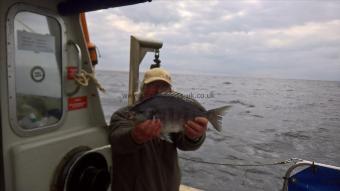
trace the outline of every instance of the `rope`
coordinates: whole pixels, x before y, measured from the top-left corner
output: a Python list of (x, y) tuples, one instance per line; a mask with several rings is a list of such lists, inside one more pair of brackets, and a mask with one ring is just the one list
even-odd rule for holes
[(296, 158), (292, 158), (282, 161), (270, 163), (251, 164), (246, 164), (228, 163), (222, 163), (206, 161), (199, 160), (191, 158), (184, 157), (182, 156), (178, 156), (178, 158), (189, 161), (197, 163), (213, 165), (230, 166), (250, 166), (248, 167), (255, 166), (267, 166), (282, 165), (291, 163), (295, 163), (303, 160)]
[(92, 78), (92, 80), (95, 84), (98, 89), (102, 92), (105, 93), (106, 90), (104, 89), (98, 81), (95, 76), (95, 75), (94, 71), (93, 73), (89, 73), (82, 69), (79, 73), (74, 75), (73, 77), (76, 82), (80, 85), (83, 86), (88, 86), (89, 84), (89, 82)]

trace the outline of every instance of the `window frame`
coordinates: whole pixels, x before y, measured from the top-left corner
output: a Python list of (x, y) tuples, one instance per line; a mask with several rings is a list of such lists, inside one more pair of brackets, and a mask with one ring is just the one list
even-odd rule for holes
[[(66, 34), (65, 27), (64, 23), (62, 19), (57, 13), (26, 4), (19, 3), (12, 6), (9, 10), (6, 18), (7, 56), (7, 70), (8, 90), (9, 116), (10, 124), (12, 129), (17, 135), (22, 136), (32, 136), (41, 134), (53, 131), (63, 125), (65, 119), (66, 111), (66, 99), (64, 91), (65, 79), (65, 63), (66, 47), (65, 49), (66, 41)], [(16, 73), (15, 69), (16, 65), (15, 58), (15, 47), (14, 22), (16, 15), (21, 12), (29, 12), (41, 15), (41, 16), (50, 17), (56, 20), (60, 27), (60, 37), (61, 49), (60, 53), (61, 69), (60, 74), (61, 72), (61, 94), (62, 114), (58, 121), (53, 124), (31, 129), (22, 128), (19, 124), (17, 117), (17, 110), (16, 87)]]

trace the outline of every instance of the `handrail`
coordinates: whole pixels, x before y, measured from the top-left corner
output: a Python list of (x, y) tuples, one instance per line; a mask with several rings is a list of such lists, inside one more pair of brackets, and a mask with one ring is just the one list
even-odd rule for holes
[[(80, 75), (81, 73), (82, 68), (81, 64), (82, 54), (80, 47), (78, 44), (71, 40), (70, 39), (67, 43), (67, 46), (71, 46), (75, 47), (75, 48), (77, 52), (77, 75)], [(76, 94), (80, 89), (80, 84), (77, 84), (77, 87), (71, 92), (65, 94), (68, 96), (72, 96)]]
[(70, 39), (67, 43), (68, 46), (73, 45), (77, 51), (77, 55), (78, 57), (77, 61), (77, 65), (78, 71), (77, 72), (79, 75), (82, 68), (81, 65), (82, 53), (79, 45), (73, 41), (71, 40)]

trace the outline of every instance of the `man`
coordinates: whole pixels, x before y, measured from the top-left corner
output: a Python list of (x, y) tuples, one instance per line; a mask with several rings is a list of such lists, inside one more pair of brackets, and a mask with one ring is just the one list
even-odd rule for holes
[[(208, 120), (203, 117), (197, 117), (192, 121), (186, 122), (183, 133), (176, 133), (171, 136), (173, 144), (159, 139), (161, 124), (162, 122), (158, 119), (147, 120), (135, 125), (128, 118), (127, 113), (130, 107), (124, 107), (114, 113), (111, 119), (109, 137), (112, 149), (113, 173), (111, 189), (115, 191), (178, 191), (180, 183), (180, 172), (177, 155), (177, 148), (183, 150), (196, 150), (201, 146), (205, 138), (205, 134), (207, 127)], [(141, 92), (140, 101), (162, 92), (171, 91), (171, 78), (169, 74), (166, 70), (159, 68), (154, 68), (149, 70), (145, 73)]]

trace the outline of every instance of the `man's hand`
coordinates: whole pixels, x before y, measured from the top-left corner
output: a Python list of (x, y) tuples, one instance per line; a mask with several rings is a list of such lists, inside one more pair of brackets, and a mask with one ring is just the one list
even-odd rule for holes
[(207, 129), (208, 119), (204, 117), (196, 117), (194, 120), (194, 121), (189, 120), (184, 126), (185, 131), (184, 132), (188, 139), (195, 141), (196, 140), (203, 136)]
[(159, 137), (160, 133), (161, 125), (161, 123), (159, 119), (155, 119), (151, 120), (147, 120), (136, 125), (131, 134), (133, 139), (136, 143), (141, 144), (153, 139), (156, 137)]

